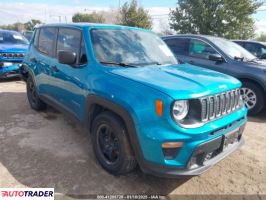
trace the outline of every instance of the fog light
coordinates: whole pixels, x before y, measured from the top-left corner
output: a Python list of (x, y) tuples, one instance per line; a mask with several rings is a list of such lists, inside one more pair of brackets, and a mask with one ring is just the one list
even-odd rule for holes
[(194, 169), (199, 167), (199, 165), (197, 163), (197, 157), (192, 157), (190, 160), (189, 165), (189, 169)]
[(167, 142), (162, 144), (162, 148), (165, 159), (174, 159), (177, 155), (183, 145), (183, 143), (181, 142)]
[(204, 162), (210, 160), (213, 156), (213, 152), (209, 152), (211, 153), (207, 153), (204, 159)]
[(11, 62), (3, 62), (3, 67), (13, 66), (12, 65), (14, 64)]

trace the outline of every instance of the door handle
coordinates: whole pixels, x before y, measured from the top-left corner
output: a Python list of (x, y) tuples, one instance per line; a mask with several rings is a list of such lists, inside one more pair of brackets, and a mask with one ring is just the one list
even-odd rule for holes
[(57, 72), (59, 72), (59, 70), (56, 65), (52, 66), (51, 67), (52, 71)]

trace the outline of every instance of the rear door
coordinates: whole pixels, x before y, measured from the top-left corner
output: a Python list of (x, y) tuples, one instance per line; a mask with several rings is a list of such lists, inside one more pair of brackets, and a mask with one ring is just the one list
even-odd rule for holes
[(52, 98), (54, 98), (55, 93), (53, 83), (52, 71), (50, 66), (54, 58), (55, 52), (55, 45), (57, 30), (55, 27), (43, 27), (36, 31), (36, 35), (34, 39), (34, 50), (31, 51), (30, 60), (31, 64), (34, 65), (34, 70), (36, 74), (35, 78), (37, 83), (38, 89), (40, 94)]

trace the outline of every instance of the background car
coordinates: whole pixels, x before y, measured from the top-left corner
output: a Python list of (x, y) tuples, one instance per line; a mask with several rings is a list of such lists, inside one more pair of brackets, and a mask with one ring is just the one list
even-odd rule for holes
[(236, 40), (232, 41), (240, 45), (251, 53), (257, 57), (261, 59), (266, 59), (266, 42), (253, 41), (239, 40)]
[(28, 40), (20, 33), (13, 31), (4, 30), (0, 30), (0, 78), (20, 77), (19, 76), (19, 68), (27, 50), (28, 46)]
[(266, 64), (257, 58), (239, 45), (231, 41), (217, 37), (200, 35), (184, 34), (185, 35), (166, 36), (162, 38), (180, 61), (207, 68), (231, 75), (242, 81), (242, 87), (241, 91), (242, 97), (246, 105), (249, 110), (249, 114), (254, 115), (260, 112), (263, 108), (265, 104), (266, 84)]

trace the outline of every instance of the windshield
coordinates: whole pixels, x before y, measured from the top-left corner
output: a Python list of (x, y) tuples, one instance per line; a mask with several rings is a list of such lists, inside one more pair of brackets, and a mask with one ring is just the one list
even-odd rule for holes
[(219, 38), (212, 38), (211, 41), (217, 46), (226, 54), (230, 57), (235, 59), (252, 60), (257, 58), (245, 49), (239, 45), (235, 43), (225, 39)]
[(17, 32), (10, 32), (4, 31), (0, 31), (0, 44), (26, 44), (26, 45), (28, 44), (28, 40), (21, 34)]
[(34, 32), (24, 32), (23, 34), (25, 38), (29, 41), (31, 40), (33, 33)]
[(98, 61), (104, 63), (119, 63), (130, 64), (136, 66), (169, 64), (176, 64), (177, 61), (171, 51), (163, 41), (159, 37), (154, 34), (150, 32), (141, 30), (121, 29), (110, 29), (92, 29), (91, 34), (92, 42), (95, 55)]

